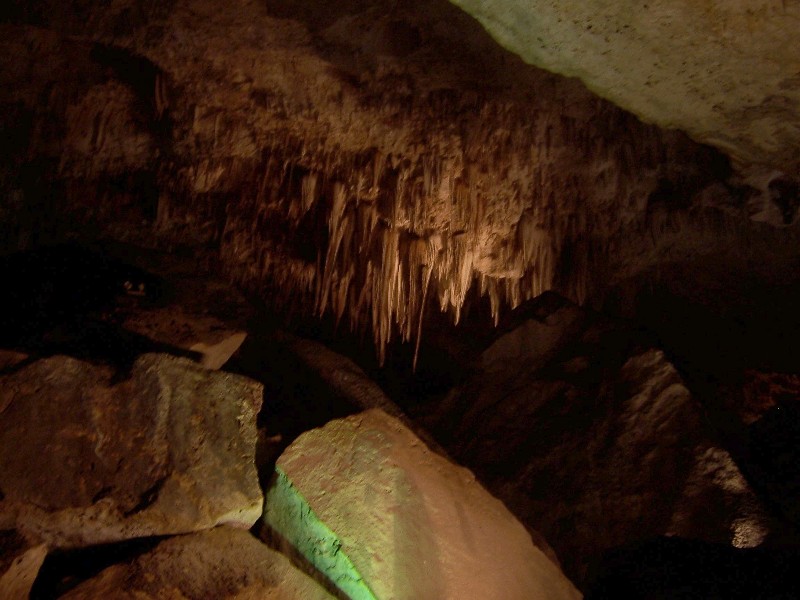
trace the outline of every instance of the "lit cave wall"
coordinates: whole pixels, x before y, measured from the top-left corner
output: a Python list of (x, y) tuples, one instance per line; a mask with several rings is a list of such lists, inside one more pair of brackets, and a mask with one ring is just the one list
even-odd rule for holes
[[(274, 302), (312, 314), (329, 313), (353, 328), (371, 330), (380, 354), (393, 337), (416, 338), (424, 327), (424, 306), (439, 307), (457, 321), (469, 293), (489, 298), (492, 316), (552, 288), (579, 302), (601, 303), (609, 288), (659, 265), (712, 256), (732, 264), (762, 258), (777, 270), (795, 257), (794, 230), (761, 226), (748, 220), (757, 191), (737, 180), (723, 154), (691, 142), (684, 134), (647, 125), (586, 91), (579, 82), (541, 72), (498, 48), (474, 22), (448, 5), (395, 7), (392, 11), (355, 3), (335, 9), (246, 3), (222, 14), (212, 2), (116, 4), (100, 11), (80, 6), (16, 5), (7, 8), (4, 42), (4, 129), (8, 136), (4, 174), (6, 251), (87, 232), (152, 243), (201, 247), (216, 255), (230, 278)], [(796, 189), (789, 180), (786, 194), (774, 193), (786, 224), (794, 222)]]
[[(794, 396), (800, 351), (800, 218), (798, 65), (785, 38), (798, 23), (796, 3), (778, 1), (751, 17), (731, 8), (706, 40), (693, 25), (680, 44), (670, 42), (689, 19), (700, 27), (716, 13), (697, 15), (678, 0), (653, 2), (653, 19), (638, 11), (604, 13), (601, 3), (536, 3), (533, 12), (510, 2), (330, 2), (173, 0), (26, 2), (12, 0), (0, 9), (0, 267), (14, 289), (2, 303), (3, 346), (28, 352), (26, 330), (18, 322), (72, 301), (59, 287), (51, 304), (26, 306), (18, 257), (66, 244), (112, 244), (194, 261), (203, 271), (235, 286), (275, 322), (346, 349), (433, 437), (423, 439), (468, 465), (533, 530), (536, 519), (524, 497), (509, 475), (530, 449), (526, 434), (548, 439), (550, 423), (592, 424), (549, 407), (529, 431), (502, 436), (525, 402), (500, 411), (476, 372), (511, 379), (510, 339), (487, 348), (528, 318), (563, 330), (544, 334), (535, 359), (519, 359), (525, 368), (543, 368), (568, 351), (579, 353), (562, 371), (579, 382), (562, 396), (596, 398), (595, 408), (623, 388), (636, 398), (676, 389), (711, 398), (710, 418), (729, 439), (739, 438), (722, 413), (767, 395)], [(567, 537), (565, 516), (543, 524), (567, 575), (582, 586), (589, 576), (583, 549), (594, 543), (584, 530)], [(603, 311), (666, 353), (636, 354), (594, 320)], [(259, 350), (291, 371), (324, 355), (280, 338), (302, 361)], [(691, 427), (701, 428), (686, 393), (676, 404)], [(56, 267), (54, 276), (88, 286), (85, 275)], [(606, 413), (595, 415), (600, 438), (615, 429)], [(496, 383), (508, 397), (536, 382)], [(596, 554), (630, 539), (613, 531)], [(268, 362), (238, 356), (240, 373)], [(470, 434), (497, 442), (493, 450), (474, 446)], [(796, 518), (789, 499), (775, 501), (784, 515)], [(128, 296), (143, 276), (125, 272)], [(770, 495), (771, 476), (750, 473)], [(128, 339), (132, 363), (144, 338)], [(756, 27), (751, 51), (741, 36)], [(731, 454), (745, 464), (751, 457), (747, 449)], [(182, 348), (190, 357), (212, 346)], [(630, 63), (647, 55), (647, 68)]]

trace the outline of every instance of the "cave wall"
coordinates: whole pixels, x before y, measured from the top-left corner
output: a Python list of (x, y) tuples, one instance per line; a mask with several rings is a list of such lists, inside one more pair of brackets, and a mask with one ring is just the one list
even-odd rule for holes
[(526, 61), (554, 72), (581, 78), (593, 91), (653, 123), (690, 132), (693, 138), (711, 144), (735, 158), (744, 171), (755, 178), (777, 176), (776, 169), (796, 180), (800, 173), (800, 130), (797, 126), (800, 106), (800, 55), (796, 50), (796, 40), (800, 27), (800, 4), (784, 0), (749, 0), (733, 2), (722, 0), (649, 0), (645, 2), (477, 0), (453, 0), (481, 22), (501, 44), (522, 56)]
[(580, 82), (535, 69), (501, 48), (469, 17), (447, 2), (379, 6), (357, 1), (336, 5), (238, 0), (222, 9), (210, 0), (141, 1), (115, 0), (100, 7), (90, 3), (12, 2), (3, 12), (0, 125), (6, 139), (0, 173), (4, 252), (74, 236), (109, 236), (118, 240), (209, 254), (234, 281), (274, 304), (310, 314), (330, 314), (357, 329), (370, 329), (380, 352), (393, 337), (418, 337), (426, 304), (434, 304), (458, 318), (468, 296), (487, 296), (493, 316), (551, 288), (580, 301), (601, 302), (606, 291), (645, 272), (657, 278), (659, 265), (712, 256), (737, 268), (748, 263), (773, 278), (784, 277), (797, 255), (795, 208), (782, 216), (783, 229), (752, 221), (755, 193), (735, 178), (725, 156), (678, 133), (646, 124), (588, 91)]

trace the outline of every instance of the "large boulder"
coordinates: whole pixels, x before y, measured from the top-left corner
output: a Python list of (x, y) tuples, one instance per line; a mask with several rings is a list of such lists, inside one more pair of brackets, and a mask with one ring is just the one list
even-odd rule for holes
[(24, 600), (28, 598), (33, 584), (47, 553), (47, 547), (43, 544), (31, 544), (16, 532), (12, 531), (0, 531), (0, 600)]
[(259, 415), (259, 444), (257, 454), (257, 468), (266, 486), (277, 459), (290, 443), (305, 431), (322, 426), (329, 421), (374, 408), (378, 408), (401, 421), (435, 451), (441, 454), (446, 454), (432, 437), (414, 423), (398, 405), (394, 403), (373, 379), (351, 359), (330, 349), (321, 343), (294, 335), (285, 331), (263, 329), (249, 337), (226, 365), (227, 369), (258, 380), (265, 386), (265, 403)]
[(137, 360), (128, 379), (116, 382), (113, 370), (62, 356), (38, 361), (0, 379), (0, 446), (9, 450), (0, 456), (0, 516), (3, 522), (53, 547), (77, 547), (138, 537), (189, 532), (228, 522), (249, 528), (260, 516), (263, 499), (254, 464), (256, 433), (255, 420), (263, 399), (260, 385), (240, 376), (211, 372), (187, 360), (164, 355), (143, 355)]
[(263, 598), (279, 600), (320, 600), (332, 598), (319, 584), (292, 566), (286, 557), (264, 545), (247, 532), (220, 526), (214, 530), (177, 537), (164, 541), (153, 550), (129, 564), (114, 565), (67, 593), (63, 598), (71, 600), (106, 598), (148, 600), (196, 598), (217, 599), (235, 598), (241, 600)]
[(539, 599), (580, 598), (579, 592), (544, 553), (534, 545), (528, 532), (500, 501), (490, 495), (467, 470), (430, 451), (407, 427), (377, 408), (336, 421), (301, 435), (278, 460), (276, 477), (267, 495), (264, 520), (350, 597), (369, 598), (500, 598)]
[(663, 352), (642, 345), (639, 334), (573, 306), (543, 298), (530, 309), (529, 317), (500, 337), (485, 351), (475, 375), (444, 401), (424, 423), (457, 461), (467, 466), (530, 527), (541, 532), (555, 550), (567, 574), (577, 582), (584, 583), (588, 567), (613, 548), (664, 535), (670, 535), (739, 547), (758, 547), (771, 528), (771, 521), (731, 456), (719, 443), (704, 417), (703, 410)]

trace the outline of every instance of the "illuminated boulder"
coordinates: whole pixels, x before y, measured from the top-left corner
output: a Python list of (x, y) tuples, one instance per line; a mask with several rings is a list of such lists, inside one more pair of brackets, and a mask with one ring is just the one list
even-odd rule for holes
[(137, 359), (129, 379), (116, 383), (113, 370), (62, 356), (40, 360), (0, 379), (0, 446), (13, 452), (4, 451), (0, 460), (0, 518), (28, 536), (44, 541), (51, 547), (78, 547), (139, 537), (190, 532), (228, 523), (249, 528), (260, 516), (263, 500), (254, 464), (256, 434), (255, 419), (263, 398), (260, 384), (232, 374), (211, 372), (186, 359), (150, 354)]
[(335, 421), (300, 436), (277, 461), (277, 476), (267, 494), (265, 521), (351, 598), (411, 599), (426, 598), (499, 598), (540, 599), (580, 598), (579, 592), (544, 553), (532, 543), (531, 536), (499, 500), (495, 499), (477, 482), (471, 472), (433, 453), (398, 420), (377, 409)]

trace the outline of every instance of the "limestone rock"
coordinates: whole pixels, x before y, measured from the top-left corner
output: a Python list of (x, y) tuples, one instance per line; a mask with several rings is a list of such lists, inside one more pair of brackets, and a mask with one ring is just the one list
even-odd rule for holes
[(201, 364), (208, 369), (216, 370), (221, 368), (226, 363), (242, 344), (247, 336), (247, 332), (236, 332), (229, 335), (217, 343), (209, 345), (203, 342), (199, 342), (191, 346), (190, 350), (198, 352), (202, 354)]
[(580, 598), (580, 594), (549, 559), (532, 543), (530, 535), (501, 502), (491, 496), (475, 479), (472, 473), (431, 452), (399, 421), (376, 409), (335, 421), (300, 436), (278, 460), (278, 475), (268, 494), (264, 519), (351, 596), (371, 598), (508, 598), (531, 599)]
[(320, 600), (332, 597), (314, 581), (292, 566), (287, 558), (263, 544), (246, 531), (223, 527), (219, 527), (209, 531), (171, 538), (163, 542), (150, 552), (136, 559), (132, 564), (113, 566), (67, 593), (63, 598), (73, 600), (104, 598), (147, 600), (195, 598), (253, 600), (263, 598), (279, 600)]
[(796, 126), (800, 104), (800, 55), (796, 50), (796, 39), (800, 24), (800, 6), (793, 2), (730, 3), (683, 0), (654, 0), (633, 9), (630, 5), (597, 1), (588, 2), (493, 0), (453, 0), (477, 18), (502, 45), (514, 51), (530, 63), (564, 75), (580, 77), (593, 91), (650, 121), (665, 127), (679, 128), (745, 162), (766, 164), (797, 174), (800, 134)]
[(442, 403), (438, 414), (424, 423), (455, 459), (473, 470), (528, 526), (542, 533), (555, 550), (567, 574), (580, 584), (584, 581), (587, 566), (611, 548), (662, 535), (672, 535), (741, 547), (759, 546), (773, 523), (727, 451), (719, 446), (699, 407), (677, 372), (661, 351), (640, 346), (635, 334), (591, 314), (565, 319), (578, 308), (561, 307), (545, 318), (531, 322), (500, 338), (486, 353), (490, 365), (505, 364), (504, 370), (482, 369)]
[[(670, 453), (678, 466), (683, 462), (683, 452), (690, 452), (687, 472), (678, 467), (674, 473), (672, 483), (682, 482), (677, 488), (669, 526), (665, 534), (729, 544), (738, 548), (758, 547), (769, 532), (769, 520), (760, 502), (728, 452), (715, 444), (703, 421), (701, 412), (675, 370), (660, 351), (651, 349), (627, 361), (621, 372), (621, 378), (635, 394), (630, 398), (624, 421), (627, 434), (619, 436), (617, 443), (620, 460), (632, 449), (641, 461), (633, 468), (645, 468), (653, 478), (659, 477), (659, 468), (654, 464), (667, 462)], [(634, 473), (629, 473), (628, 481), (635, 480)], [(671, 474), (661, 473), (662, 477), (670, 478)]]
[(1, 531), (0, 536), (0, 600), (24, 600), (29, 597), (32, 585), (47, 554), (47, 547), (43, 544), (30, 544), (21, 536), (13, 531)]
[[(585, 319), (585, 313), (578, 307), (561, 299), (563, 304), (540, 318), (525, 319), (522, 323), (503, 334), (488, 348), (481, 354), (481, 368), (488, 372), (502, 372), (509, 368), (516, 369), (518, 361), (524, 361), (529, 369), (537, 369), (542, 367), (567, 344), (582, 327)], [(556, 294), (546, 294), (547, 297), (556, 301)]]
[(261, 386), (247, 379), (229, 374), (209, 372), (188, 360), (162, 355), (142, 355), (134, 365), (130, 379), (115, 384), (111, 370), (61, 356), (38, 361), (0, 380), (3, 411), (0, 421), (0, 447), (14, 448), (14, 452), (4, 452), (0, 461), (0, 513), (27, 534), (32, 534), (54, 547), (77, 547), (137, 537), (188, 532), (228, 522), (249, 528), (261, 513), (262, 499), (254, 464), (256, 434), (255, 421), (261, 402)]

